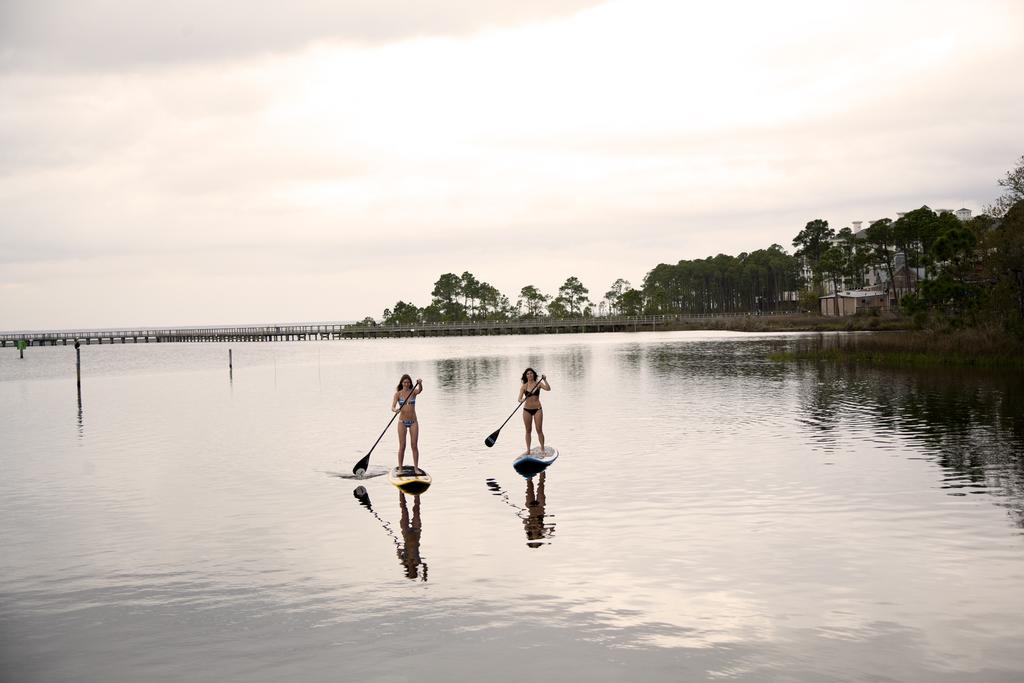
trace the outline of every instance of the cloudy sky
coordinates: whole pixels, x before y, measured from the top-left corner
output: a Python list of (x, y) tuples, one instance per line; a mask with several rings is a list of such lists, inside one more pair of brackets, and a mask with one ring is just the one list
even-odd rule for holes
[(379, 314), (399, 298), (424, 306), (439, 274), (469, 270), (513, 298), (528, 283), (552, 294), (569, 274), (580, 277), (596, 302), (618, 276), (638, 284), (656, 264), (790, 243), (808, 219), (825, 218), (836, 228), (920, 206), (979, 209), (999, 195), (996, 182), (1024, 152), (1024, 3), (1017, 1), (833, 1), (726, 2), (554, 0), (317, 0), (267, 1), (0, 0), (0, 330), (353, 319)]

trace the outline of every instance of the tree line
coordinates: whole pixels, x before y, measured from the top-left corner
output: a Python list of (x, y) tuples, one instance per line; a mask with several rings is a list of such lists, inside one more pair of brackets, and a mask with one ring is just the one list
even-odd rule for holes
[(496, 288), (469, 272), (442, 274), (434, 284), (430, 303), (423, 307), (401, 300), (383, 311), (382, 324), (412, 324), (430, 322), (492, 321), (543, 317), (568, 318), (598, 315), (628, 315), (760, 311), (774, 311), (795, 308), (797, 291), (802, 283), (799, 260), (776, 244), (768, 248), (735, 256), (723, 255), (695, 260), (684, 260), (672, 265), (660, 264), (650, 271), (639, 289), (623, 278), (616, 279), (597, 303), (591, 300), (590, 291), (577, 276), (569, 276), (554, 294), (547, 294), (534, 284), (523, 285), (514, 303)]
[(431, 303), (423, 307), (400, 300), (393, 306), (384, 310), (382, 320), (383, 324), (410, 324), (430, 322), (494, 321), (545, 316), (560, 318), (593, 315), (593, 304), (589, 300), (589, 290), (574, 276), (569, 276), (559, 288), (556, 296), (546, 295), (533, 285), (522, 286), (515, 304), (494, 286), (466, 271), (461, 274), (444, 273), (437, 279), (431, 292)]
[(662, 262), (649, 271), (638, 289), (622, 277), (615, 280), (597, 303), (590, 300), (590, 290), (575, 276), (569, 276), (555, 293), (548, 294), (532, 283), (522, 286), (515, 301), (470, 272), (442, 274), (433, 285), (430, 303), (423, 307), (401, 300), (383, 311), (383, 324), (504, 320), (546, 317), (561, 318), (600, 315), (755, 313), (804, 309), (817, 311), (818, 299), (828, 282), (832, 291), (866, 286), (870, 273), (882, 273), (891, 285), (896, 306), (910, 313), (940, 315), (975, 322), (982, 317), (1024, 320), (1024, 160), (1022, 156), (1017, 167), (998, 182), (1005, 193), (981, 215), (965, 222), (948, 213), (937, 213), (925, 205), (893, 220), (884, 217), (857, 234), (849, 226), (836, 231), (823, 219), (810, 220), (792, 241), (796, 253), (790, 254), (779, 244), (735, 256), (723, 254), (669, 264)]

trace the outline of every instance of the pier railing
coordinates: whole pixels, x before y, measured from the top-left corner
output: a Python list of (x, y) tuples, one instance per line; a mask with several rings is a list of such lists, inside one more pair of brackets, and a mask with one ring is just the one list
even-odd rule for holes
[(741, 313), (629, 316), (599, 316), (564, 319), (545, 318), (485, 321), (442, 322), (407, 324), (325, 323), (242, 326), (215, 326), (82, 330), (0, 332), (0, 346), (14, 346), (21, 340), (31, 346), (50, 345), (137, 343), (200, 342), (296, 341), (406, 337), (455, 336), (655, 330), (672, 323), (723, 318), (748, 317), (752, 313)]

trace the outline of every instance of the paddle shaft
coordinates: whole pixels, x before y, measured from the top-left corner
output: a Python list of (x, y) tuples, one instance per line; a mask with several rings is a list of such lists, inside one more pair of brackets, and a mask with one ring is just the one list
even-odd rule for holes
[[(353, 468), (353, 474), (357, 474), (359, 469), (365, 470), (368, 465), (370, 456), (375, 448), (388, 430), (401, 411), (401, 408), (397, 411), (395, 411), (391, 419), (378, 438), (371, 447), (368, 452)], [(414, 395), (417, 384), (413, 385), (412, 389), (409, 396), (405, 401), (409, 401)]]
[(496, 436), (523, 404), (529, 398), (533, 391), (537, 391), (537, 395), (539, 396), (539, 390), (540, 382), (545, 380), (538, 378), (534, 389), (525, 396), (497, 430), (491, 435), (496, 437)]

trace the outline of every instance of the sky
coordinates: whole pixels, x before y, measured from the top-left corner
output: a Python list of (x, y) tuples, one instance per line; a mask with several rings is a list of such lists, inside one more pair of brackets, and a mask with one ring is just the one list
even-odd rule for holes
[(147, 0), (0, 0), (0, 330), (351, 320), (375, 316), (400, 299), (423, 306), (441, 273), (470, 271), (514, 300), (528, 283), (552, 295), (569, 275), (580, 278), (596, 304), (617, 277), (638, 286), (655, 265), (790, 244), (805, 222), (822, 217), (837, 229), (919, 207), (980, 210), (1001, 192), (996, 183), (1024, 152), (1024, 3), (1014, 0), (944, 1), (759, 1), (435, 0), (293, 0), (287, 3), (246, 0), (151, 2)]

